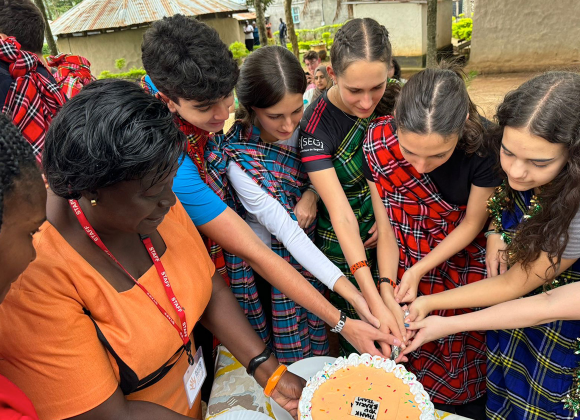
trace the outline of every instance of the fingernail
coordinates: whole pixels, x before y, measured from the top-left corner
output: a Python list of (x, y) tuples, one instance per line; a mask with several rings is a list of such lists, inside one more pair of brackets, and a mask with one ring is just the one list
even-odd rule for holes
[(407, 323), (404, 323), (405, 328), (406, 327), (407, 327), (411, 326)]
[(403, 321), (406, 323), (410, 322), (410, 319), (408, 318)]
[(401, 344), (400, 340), (399, 340), (395, 338), (394, 341), (394, 345), (399, 346), (401, 346)]

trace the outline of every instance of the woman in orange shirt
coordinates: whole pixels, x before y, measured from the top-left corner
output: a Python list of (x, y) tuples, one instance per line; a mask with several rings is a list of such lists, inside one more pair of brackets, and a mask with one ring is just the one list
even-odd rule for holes
[(0, 341), (0, 372), (17, 385), (31, 398), (42, 420), (70, 418), (80, 420), (107, 419), (172, 420), (200, 417), (200, 402), (190, 390), (195, 388), (187, 375), (195, 350), (190, 334), (198, 319), (223, 342), (243, 365), (249, 367), (258, 383), (280, 404), (294, 415), (304, 381), (285, 371), (268, 352), (246, 319), (230, 290), (215, 270), (196, 229), (171, 190), (178, 161), (185, 153), (186, 139), (174, 124), (172, 115), (163, 103), (142, 91), (136, 84), (118, 81), (95, 81), (67, 103), (51, 126), (46, 141), (43, 164), (52, 191), (47, 202), (47, 220), (35, 238), (37, 257), (14, 285), (0, 311), (0, 335), (9, 339)]

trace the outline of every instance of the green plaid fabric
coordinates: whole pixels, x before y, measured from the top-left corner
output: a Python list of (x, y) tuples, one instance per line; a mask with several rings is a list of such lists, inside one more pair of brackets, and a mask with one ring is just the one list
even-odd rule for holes
[[(368, 232), (374, 224), (374, 219), (370, 191), (366, 180), (362, 172), (364, 156), (362, 148), (368, 125), (374, 116), (364, 119), (358, 119), (345, 138), (333, 158), (334, 167), (350, 205), (359, 223), (360, 236), (364, 243), (371, 236)], [(331, 222), (329, 213), (322, 202), (319, 208), (319, 213), (316, 236), (316, 244), (321, 250), (343, 273), (353, 284), (357, 285), (355, 278), (350, 272), (350, 268), (346, 260)], [(358, 319), (358, 315), (352, 306), (337, 293), (331, 292), (331, 304), (342, 310), (351, 318)], [(366, 251), (366, 257), (373, 272), (373, 277), (378, 278), (378, 270), (376, 266), (376, 249)], [(340, 336), (341, 352), (346, 355), (357, 351), (345, 340)]]

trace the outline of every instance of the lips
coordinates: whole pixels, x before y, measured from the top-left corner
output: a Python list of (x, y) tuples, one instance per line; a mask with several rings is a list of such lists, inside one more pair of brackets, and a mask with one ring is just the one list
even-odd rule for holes
[(160, 215), (155, 217), (150, 217), (145, 220), (147, 220), (154, 223), (161, 223), (169, 211), (169, 209)]

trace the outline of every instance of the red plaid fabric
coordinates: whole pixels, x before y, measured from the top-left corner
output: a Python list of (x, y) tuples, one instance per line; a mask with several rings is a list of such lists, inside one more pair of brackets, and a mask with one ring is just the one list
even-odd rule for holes
[(56, 56), (51, 56), (47, 58), (47, 65), (56, 69), (56, 73), (54, 77), (61, 91), (66, 97), (70, 99), (80, 92), (84, 85), (96, 80), (90, 70), (90, 63), (85, 57), (63, 53)]
[[(438, 245), (464, 219), (466, 206), (455, 206), (444, 201), (431, 179), (425, 174), (419, 174), (404, 158), (401, 153), (392, 117), (382, 117), (371, 123), (363, 148), (377, 187), (386, 209), (399, 246), (398, 283), (406, 271)], [(478, 332), (469, 332), (452, 335), (424, 345), (418, 350), (409, 355), (409, 370), (415, 373), (435, 403), (460, 404), (477, 399), (485, 393), (486, 361), (485, 334)], [(485, 239), (481, 233), (468, 247), (429, 272), (419, 284), (418, 295), (428, 295), (459, 287), (482, 279), (486, 276), (485, 257)], [(471, 310), (445, 310), (434, 313), (443, 316), (450, 316), (471, 312)]]
[(0, 60), (9, 63), (9, 71), (13, 80), (1, 111), (9, 116), (32, 146), (37, 160), (41, 162), (41, 152), (43, 147), (46, 132), (52, 119), (66, 101), (65, 97), (60, 91), (57, 85), (41, 74), (36, 71), (39, 64), (39, 58), (34, 54), (21, 50), (20, 45), (13, 36), (0, 41)]

